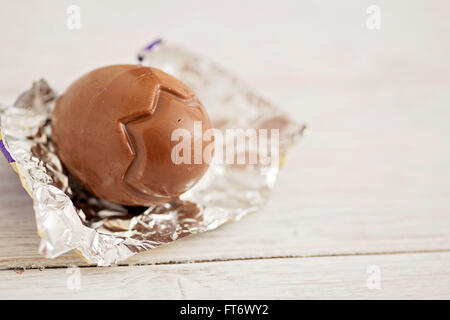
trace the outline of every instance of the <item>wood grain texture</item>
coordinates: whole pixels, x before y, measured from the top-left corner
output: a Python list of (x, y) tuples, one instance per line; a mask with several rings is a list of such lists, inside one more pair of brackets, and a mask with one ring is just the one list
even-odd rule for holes
[[(450, 150), (447, 143), (450, 139), (450, 130), (446, 121), (450, 116), (450, 108), (442, 108), (449, 95), (442, 90), (434, 90), (434, 97), (430, 101), (428, 90), (414, 88), (407, 91), (408, 110), (394, 103), (383, 105), (361, 104), (359, 100), (371, 95), (370, 90), (362, 88), (358, 91), (348, 88), (328, 91), (327, 97), (322, 90), (309, 90), (309, 98), (322, 109), (288, 109), (297, 118), (306, 113), (312, 132), (292, 150), (286, 165), (281, 172), (271, 199), (266, 207), (239, 222), (226, 225), (217, 230), (181, 240), (129, 259), (127, 263), (142, 264), (207, 260), (284, 256), (308, 256), (365, 253), (450, 250), (450, 168)], [(19, 267), (41, 267), (85, 263), (75, 254), (71, 253), (54, 260), (47, 260), (37, 254), (39, 240), (36, 234), (31, 201), (22, 189), (16, 175), (2, 159), (0, 187), (0, 268)], [(280, 97), (285, 92), (291, 106), (296, 98), (282, 90), (278, 90)], [(346, 107), (336, 113), (331, 107), (333, 102)], [(427, 99), (428, 109), (421, 108)], [(389, 88), (385, 94), (395, 96)]]
[[(74, 279), (75, 274), (74, 270), (65, 268), (38, 270), (27, 270), (19, 274), (11, 270), (0, 270), (0, 298), (59, 299), (94, 299), (136, 299), (314, 299), (318, 298), (365, 299), (439, 299), (450, 298), (450, 253), (433, 253), (431, 254), (407, 254), (337, 257), (272, 259), (203, 263), (147, 266), (96, 268), (90, 267), (80, 269), (79, 287)], [(372, 285), (368, 288), (367, 283), (379, 283), (371, 278), (373, 265), (379, 269), (380, 289)]]
[[(0, 52), (0, 104), (8, 104), (33, 81), (43, 76), (61, 93), (74, 78), (85, 72), (105, 64), (133, 62), (134, 52), (150, 38), (162, 35), (173, 44), (181, 44), (217, 61), (286, 110), (295, 119), (309, 124), (310, 134), (293, 149), (280, 175), (268, 206), (239, 222), (226, 225), (214, 231), (186, 238), (129, 259), (124, 264), (146, 265), (108, 268), (82, 268), (82, 288), (76, 292), (66, 289), (67, 274), (64, 265), (86, 265), (73, 251), (51, 261), (38, 254), (39, 239), (36, 232), (31, 200), (6, 162), (0, 159), (0, 297), (127, 298), (449, 298), (450, 212), (450, 81), (449, 2), (400, 1), (380, 3), (382, 22), (380, 31), (368, 30), (365, 24), (367, 3), (356, 0), (314, 3), (291, 1), (275, 6), (270, 2), (237, 1), (224, 3), (201, 1), (200, 12), (186, 2), (173, 12), (171, 2), (150, 3), (143, 1), (137, 6), (147, 10), (138, 10), (124, 2), (108, 1), (108, 15), (102, 3), (80, 0), (83, 25), (79, 31), (65, 30), (66, 8), (65, 3), (5, 2), (0, 11), (0, 22), (15, 29), (0, 28), (0, 38), (5, 44)], [(382, 290), (368, 290), (365, 285), (367, 265), (379, 265), (382, 273)], [(10, 268), (47, 268), (42, 271), (34, 269), (17, 274)], [(150, 9), (154, 16), (147, 20)], [(18, 15), (23, 23), (16, 24)], [(227, 23), (231, 15), (234, 24)]]

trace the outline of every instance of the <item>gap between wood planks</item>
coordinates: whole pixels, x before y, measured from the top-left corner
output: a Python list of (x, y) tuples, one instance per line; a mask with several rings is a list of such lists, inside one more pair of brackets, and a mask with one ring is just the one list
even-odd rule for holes
[[(258, 257), (227, 258), (222, 259), (218, 258), (214, 259), (205, 259), (187, 260), (173, 261), (149, 263), (120, 263), (116, 265), (108, 266), (109, 267), (120, 267), (141, 266), (164, 265), (192, 264), (201, 263), (229, 262), (234, 261), (272, 260), (273, 259), (295, 259), (302, 258), (300, 259), (316, 258), (339, 257), (365, 256), (386, 255), (420, 254), (441, 253), (450, 252), (450, 248), (448, 249), (422, 250), (388, 251), (373, 252), (367, 253), (346, 253), (307, 255), (294, 255), (280, 256)], [(56, 265), (54, 266), (48, 265), (44, 267), (33, 267), (33, 266), (21, 268), (15, 267), (0, 268), (0, 271), (36, 270), (53, 269), (64, 269), (75, 265)], [(99, 266), (91, 265), (79, 265), (78, 268), (96, 268)]]

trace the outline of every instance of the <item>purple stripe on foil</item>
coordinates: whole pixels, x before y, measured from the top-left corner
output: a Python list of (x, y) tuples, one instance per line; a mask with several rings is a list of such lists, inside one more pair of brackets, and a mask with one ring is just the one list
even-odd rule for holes
[(155, 47), (159, 45), (162, 41), (162, 39), (158, 39), (154, 41), (148, 45), (144, 48), (144, 51), (150, 51)]
[(0, 148), (5, 157), (9, 163), (14, 162), (15, 162), (15, 161), (7, 150), (2, 140), (0, 140)]

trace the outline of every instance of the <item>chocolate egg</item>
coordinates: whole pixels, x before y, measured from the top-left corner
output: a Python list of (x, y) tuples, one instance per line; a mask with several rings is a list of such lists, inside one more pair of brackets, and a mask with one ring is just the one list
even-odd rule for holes
[(202, 153), (207, 146), (202, 140), (202, 135), (196, 134), (194, 128), (201, 128), (201, 133), (211, 128), (211, 122), (202, 104), (190, 89), (180, 81), (158, 69), (134, 65), (113, 65), (94, 70), (73, 82), (63, 95), (58, 98), (51, 118), (52, 138), (56, 151), (67, 170), (80, 184), (97, 197), (122, 205), (141, 206), (164, 203), (174, 199), (195, 185), (208, 169), (208, 161), (186, 161), (179, 163), (173, 159), (174, 148), (180, 141), (173, 139), (173, 132), (179, 128), (190, 134), (189, 150), (181, 150), (193, 156), (195, 152), (194, 146), (200, 147)]

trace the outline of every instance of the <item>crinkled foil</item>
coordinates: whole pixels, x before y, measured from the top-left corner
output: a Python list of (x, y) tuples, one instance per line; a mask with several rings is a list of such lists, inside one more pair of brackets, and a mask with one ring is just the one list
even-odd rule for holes
[[(198, 184), (175, 201), (163, 205), (147, 207), (125, 207), (109, 203), (88, 194), (68, 175), (55, 152), (51, 140), (50, 117), (57, 95), (44, 80), (40, 80), (18, 98), (14, 105), (0, 110), (2, 139), (0, 147), (18, 175), (24, 187), (33, 199), (38, 232), (41, 238), (40, 252), (48, 258), (54, 258), (70, 250), (77, 250), (91, 263), (104, 266), (118, 263), (137, 253), (151, 249), (189, 235), (214, 229), (226, 222), (238, 220), (250, 213), (257, 211), (267, 200), (276, 178), (279, 168), (278, 164), (232, 165), (213, 163), (207, 173)], [(280, 163), (282, 164), (287, 151), (302, 134), (306, 126), (295, 123), (283, 112), (247, 88), (242, 82), (209, 61), (182, 48), (169, 46), (157, 41), (141, 51), (137, 57), (141, 64), (160, 68), (184, 81), (199, 97), (206, 108), (215, 127), (224, 130), (228, 128), (279, 128)]]

